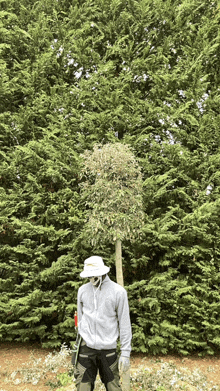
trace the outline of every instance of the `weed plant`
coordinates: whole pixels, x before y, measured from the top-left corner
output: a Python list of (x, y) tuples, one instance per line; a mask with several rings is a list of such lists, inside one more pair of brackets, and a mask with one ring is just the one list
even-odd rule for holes
[(17, 369), (8, 375), (7, 380), (8, 382), (12, 382), (16, 385), (24, 383), (30, 383), (36, 385), (44, 378), (46, 384), (47, 382), (51, 389), (55, 389), (63, 384), (63, 377), (67, 377), (69, 381), (73, 373), (73, 367), (71, 363), (71, 358), (72, 351), (63, 343), (59, 352), (49, 353), (44, 359), (40, 358), (35, 358), (33, 353), (29, 362), (25, 363), (23, 367)]

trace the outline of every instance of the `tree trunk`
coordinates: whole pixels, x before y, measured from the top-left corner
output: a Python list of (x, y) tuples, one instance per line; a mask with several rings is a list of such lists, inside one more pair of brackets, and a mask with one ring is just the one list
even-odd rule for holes
[(122, 377), (122, 391), (130, 391), (130, 369), (128, 369), (128, 371), (122, 374), (121, 379)]
[[(117, 283), (121, 285), (122, 286), (124, 286), (123, 276), (122, 261), (122, 245), (121, 240), (117, 239), (116, 242), (115, 246), (116, 258), (116, 273)], [(130, 391), (130, 370), (129, 368), (127, 372), (122, 374), (122, 391)]]
[(115, 246), (116, 262), (116, 273), (117, 283), (122, 286), (124, 286), (123, 276), (122, 263), (122, 249), (121, 240), (117, 239), (116, 242)]

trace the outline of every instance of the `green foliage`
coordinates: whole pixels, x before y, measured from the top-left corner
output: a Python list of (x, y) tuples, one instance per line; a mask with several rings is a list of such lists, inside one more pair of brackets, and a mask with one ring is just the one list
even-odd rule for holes
[(2, 190), (1, 207), (1, 222), (2, 226), (1, 237), (1, 286), (4, 322), (1, 326), (1, 332), (2, 336), (24, 341), (31, 339), (50, 340), (49, 346), (59, 346), (64, 336), (68, 339), (74, 336), (74, 326), (71, 317), (76, 309), (76, 295), (79, 283), (74, 277), (77, 272), (76, 260), (77, 256), (77, 238), (75, 232), (78, 232), (83, 216), (83, 211), (75, 210), (78, 200), (76, 183), (77, 169), (77, 154), (69, 147), (54, 135), (46, 132), (45, 137), (40, 141), (32, 141), (23, 146), (18, 146), (12, 153), (13, 159), (9, 165), (9, 154), (2, 167), (2, 174), (5, 180)]
[(72, 383), (72, 379), (70, 377), (68, 373), (62, 373), (58, 375), (57, 376), (62, 386), (66, 386)]
[[(173, 351), (185, 354), (194, 351), (212, 354), (219, 348), (219, 281), (220, 238), (219, 201), (220, 176), (219, 111), (219, 23), (220, 15), (217, 1), (192, 0), (176, 1), (149, 0), (113, 1), (29, 1), (1, 0), (0, 23), (0, 245), (0, 334), (2, 340), (40, 340), (47, 346), (57, 346), (64, 340), (72, 341), (75, 336), (73, 320), (77, 290), (81, 283), (78, 276), (84, 259), (93, 251), (84, 230), (90, 201), (80, 193), (82, 180), (79, 176), (82, 155), (96, 144), (129, 145), (140, 167), (143, 180), (144, 225), (140, 224), (140, 214), (126, 201), (132, 216), (132, 224), (139, 226), (141, 235), (132, 242), (124, 240), (123, 253), (124, 276), (129, 295), (133, 330), (133, 350), (154, 353)], [(94, 248), (109, 263), (114, 278), (113, 247), (105, 242), (97, 242)], [(117, 195), (118, 206), (130, 198), (130, 188), (124, 188)], [(129, 217), (122, 209), (119, 214), (124, 231)], [(101, 208), (102, 192), (93, 201), (93, 206)], [(102, 215), (110, 225), (109, 234), (116, 217)], [(139, 182), (134, 181), (135, 199), (139, 205), (138, 190)], [(105, 192), (109, 194), (116, 188), (104, 187)], [(95, 178), (91, 175), (91, 187)]]
[(58, 391), (65, 391), (66, 387), (72, 383), (73, 381), (71, 376), (66, 372), (65, 372), (57, 375), (56, 380), (52, 381), (50, 380), (46, 382), (46, 385), (50, 387), (51, 390), (55, 389)]
[(86, 178), (81, 184), (82, 190), (82, 196), (85, 200), (89, 210), (87, 214), (88, 221), (85, 226), (85, 230), (90, 234), (92, 244), (105, 241), (113, 242), (117, 239), (121, 240), (128, 239), (134, 239), (143, 224), (144, 217), (143, 214), (142, 191), (142, 177), (140, 168), (134, 156), (128, 146), (118, 143), (114, 143), (101, 146), (95, 145), (93, 151), (85, 151), (83, 155), (82, 176)]

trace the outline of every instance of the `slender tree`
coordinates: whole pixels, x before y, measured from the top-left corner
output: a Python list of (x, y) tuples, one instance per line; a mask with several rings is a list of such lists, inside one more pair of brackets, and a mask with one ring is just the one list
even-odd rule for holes
[(122, 251), (122, 241), (126, 239), (133, 240), (140, 232), (144, 219), (142, 199), (142, 177), (141, 170), (135, 157), (131, 150), (127, 145), (118, 142), (116, 143), (108, 143), (103, 146), (95, 145), (92, 151), (85, 151), (83, 155), (83, 164), (81, 176), (85, 180), (81, 183), (83, 199), (85, 197), (88, 208), (87, 216), (88, 220), (85, 226), (85, 230), (91, 239), (91, 244), (95, 245), (98, 242), (105, 242), (107, 241), (115, 243), (116, 270), (117, 282), (123, 286)]

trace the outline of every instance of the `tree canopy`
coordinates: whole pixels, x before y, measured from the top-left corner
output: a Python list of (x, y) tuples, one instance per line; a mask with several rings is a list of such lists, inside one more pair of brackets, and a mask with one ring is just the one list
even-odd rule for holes
[(82, 176), (87, 177), (82, 182), (82, 197), (86, 199), (86, 204), (89, 208), (88, 213), (88, 223), (86, 223), (85, 228), (89, 232), (92, 245), (97, 241), (104, 242), (115, 242), (117, 239), (122, 240), (126, 239), (131, 240), (138, 236), (138, 230), (140, 234), (144, 219), (142, 199), (142, 176), (140, 168), (134, 156), (128, 146), (118, 143), (102, 145), (95, 145), (93, 151), (86, 150), (83, 155), (82, 172)]

